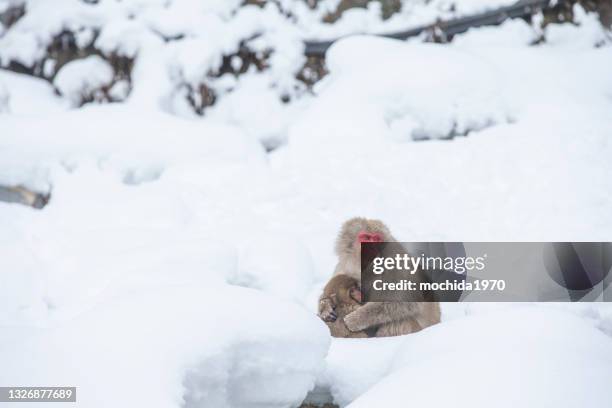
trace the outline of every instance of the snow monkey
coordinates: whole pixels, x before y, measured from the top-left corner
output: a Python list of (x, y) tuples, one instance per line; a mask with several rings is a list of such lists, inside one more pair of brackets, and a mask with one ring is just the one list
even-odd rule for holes
[(350, 313), (361, 307), (361, 293), (358, 280), (347, 275), (340, 274), (333, 277), (326, 285), (320, 298), (319, 305), (319, 315), (325, 322), (329, 328), (333, 337), (349, 337), (353, 338), (362, 337), (369, 337), (365, 331), (352, 332), (345, 325), (343, 318)]
[[(344, 322), (349, 330), (356, 332), (377, 328), (376, 337), (400, 335), (414, 332), (440, 322), (440, 307), (438, 302), (369, 302), (358, 308), (343, 318)], [(361, 276), (361, 242), (397, 242), (388, 229), (381, 221), (362, 218), (352, 218), (344, 223), (337, 238), (335, 249), (338, 259), (334, 275), (346, 274), (360, 282)], [(323, 319), (333, 319), (333, 315), (322, 314)]]

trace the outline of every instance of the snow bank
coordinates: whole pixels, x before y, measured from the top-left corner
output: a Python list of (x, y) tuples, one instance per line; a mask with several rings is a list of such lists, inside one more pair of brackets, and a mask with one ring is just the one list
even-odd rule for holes
[(54, 78), (53, 83), (56, 89), (60, 94), (69, 99), (73, 107), (78, 107), (89, 101), (102, 101), (108, 98), (108, 92), (113, 81), (114, 75), (112, 66), (105, 60), (99, 56), (94, 55), (86, 58), (70, 62), (62, 67)]
[(59, 165), (73, 170), (81, 160), (94, 160), (100, 168), (114, 169), (131, 184), (158, 177), (169, 164), (196, 162), (215, 163), (238, 163), (257, 166), (263, 162), (263, 149), (256, 142), (246, 138), (240, 130), (232, 126), (182, 119), (161, 113), (156, 113), (154, 121), (144, 112), (126, 110), (117, 105), (67, 112), (51, 116), (33, 117), (24, 122), (19, 116), (11, 116), (3, 120), (3, 136), (0, 146), (4, 153), (0, 166), (0, 183), (29, 185), (41, 189), (49, 188), (50, 179), (40, 179), (39, 175), (48, 173)]
[(187, 286), (173, 285), (138, 291), (95, 306), (91, 311), (58, 327), (45, 329), (5, 328), (0, 341), (0, 357), (6, 370), (0, 370), (0, 381), (4, 384), (34, 385), (45, 384), (78, 385), (77, 398), (80, 404), (91, 408), (112, 406), (129, 407), (144, 405), (151, 407), (205, 406), (218, 407), (282, 407), (298, 405), (313, 385), (327, 349), (326, 327), (317, 317), (290, 303), (272, 300), (252, 290), (225, 286)]
[[(352, 121), (355, 115), (365, 115), (387, 126), (391, 137), (399, 140), (441, 138), (448, 138), (510, 121), (510, 111), (503, 97), (497, 74), (487, 62), (471, 54), (450, 50), (446, 47), (432, 44), (424, 45), (413, 44), (409, 46), (402, 42), (372, 37), (353, 37), (335, 43), (327, 53), (327, 64), (331, 74), (320, 87), (320, 98), (317, 104), (320, 110), (328, 110), (333, 106), (344, 106), (342, 110), (335, 109), (335, 121)], [(329, 133), (325, 128), (319, 130)], [(362, 132), (369, 131), (366, 127)]]
[[(568, 49), (550, 46), (494, 45), (487, 46), (416, 44), (377, 38), (358, 37), (339, 41), (329, 52), (330, 75), (319, 84), (316, 97), (291, 124), (287, 149), (276, 153), (277, 168), (291, 168), (291, 178), (306, 191), (319, 191), (325, 186), (324, 195), (304, 194), (314, 209), (322, 206), (332, 219), (343, 220), (342, 214), (361, 214), (385, 218), (403, 240), (511, 239), (524, 240), (527, 235), (536, 240), (607, 239), (609, 233), (599, 227), (602, 223), (612, 225), (612, 220), (601, 203), (608, 202), (612, 179), (603, 175), (610, 172), (608, 136), (612, 130), (609, 113), (612, 83), (606, 69), (612, 65), (610, 47), (571, 49), (581, 57), (567, 59)], [(436, 141), (413, 143), (412, 135), (446, 135), (471, 129), (466, 137), (455, 137), (452, 142)], [(377, 62), (356, 64), (357, 54), (366, 52)]]
[(326, 379), (337, 402), (352, 407), (404, 407), (407, 401), (416, 405), (471, 407), (505, 406), (540, 406), (571, 407), (583, 404), (596, 405), (607, 399), (607, 382), (612, 374), (612, 340), (592, 324), (569, 314), (537, 306), (514, 306), (498, 309), (495, 313), (483, 313), (442, 323), (412, 335), (395, 338), (362, 341), (334, 339), (327, 360)]

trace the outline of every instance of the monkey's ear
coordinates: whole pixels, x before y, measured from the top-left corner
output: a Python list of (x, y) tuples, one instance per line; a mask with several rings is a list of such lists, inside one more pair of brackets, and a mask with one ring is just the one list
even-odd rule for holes
[(361, 290), (357, 287), (352, 287), (349, 292), (349, 296), (359, 303), (362, 303), (362, 294)]

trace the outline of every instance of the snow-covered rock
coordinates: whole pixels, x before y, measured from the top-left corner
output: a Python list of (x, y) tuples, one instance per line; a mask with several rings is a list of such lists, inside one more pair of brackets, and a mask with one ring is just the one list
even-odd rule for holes
[(112, 66), (100, 56), (93, 55), (82, 59), (73, 61), (68, 63), (59, 70), (53, 81), (54, 86), (58, 92), (69, 100), (74, 107), (78, 107), (88, 102), (108, 100), (108, 92), (113, 81), (114, 73)]

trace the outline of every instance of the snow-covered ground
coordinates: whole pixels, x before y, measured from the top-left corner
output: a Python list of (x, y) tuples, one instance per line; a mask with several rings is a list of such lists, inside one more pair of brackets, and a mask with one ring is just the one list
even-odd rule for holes
[[(209, 25), (187, 12), (194, 2), (101, 2), (107, 11), (93, 15), (83, 2), (73, 15), (104, 28), (96, 41), (101, 48), (137, 56), (131, 93), (125, 102), (74, 107), (80, 90), (96, 81), (110, 83), (106, 65), (97, 58), (60, 71), (54, 84), (0, 69), (0, 185), (21, 185), (53, 195), (43, 211), (0, 202), (0, 386), (55, 385), (77, 386), (78, 407), (297, 407), (314, 386), (342, 406), (360, 407), (422, 405), (555, 407), (604, 406), (612, 400), (607, 386), (612, 375), (612, 307), (608, 304), (443, 304), (443, 323), (417, 334), (389, 339), (331, 339), (315, 314), (316, 297), (334, 267), (333, 240), (342, 221), (357, 215), (383, 219), (402, 241), (581, 241), (612, 241), (612, 46), (594, 17), (576, 12), (581, 25), (548, 26), (545, 43), (530, 45), (540, 33), (522, 21), (510, 21), (499, 27), (472, 30), (445, 45), (357, 36), (337, 42), (326, 55), (329, 75), (316, 85), (312, 95), (301, 89), (287, 105), (278, 96), (292, 87), (295, 68), (301, 64), (300, 38), (342, 34), (377, 29), (351, 22), (366, 14), (383, 29), (441, 14), (442, 0), (422, 8), (424, 15), (406, 10), (383, 23), (373, 10), (353, 10), (332, 27), (310, 22), (318, 12), (295, 6), (296, 26), (287, 26), (270, 7), (227, 13), (229, 2), (211, 1), (199, 11), (209, 16)], [(218, 66), (219, 50), (228, 50), (263, 21), (271, 23), (261, 46), (281, 49), (269, 70), (218, 79), (217, 89), (230, 88), (201, 118), (181, 102), (180, 84), (199, 81), (205, 67)], [(35, 60), (40, 46), (64, 16), (43, 0), (1, 38), (0, 54)], [(188, 34), (187, 40), (167, 43), (142, 31), (142, 23), (168, 36)], [(485, 1), (463, 1), (459, 13), (481, 9)], [(117, 13), (137, 15), (133, 22), (115, 19)], [(29, 29), (41, 34), (26, 43)], [(269, 140), (280, 147), (266, 153)]]

